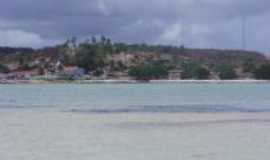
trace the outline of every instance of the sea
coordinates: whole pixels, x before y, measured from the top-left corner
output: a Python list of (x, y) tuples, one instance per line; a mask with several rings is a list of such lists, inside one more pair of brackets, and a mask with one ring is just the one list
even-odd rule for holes
[(128, 84), (30, 84), (0, 85), (0, 159), (7, 160), (140, 160), (207, 160), (211, 159), (224, 160), (264, 160), (270, 158), (270, 83), (241, 83), (170, 83)]

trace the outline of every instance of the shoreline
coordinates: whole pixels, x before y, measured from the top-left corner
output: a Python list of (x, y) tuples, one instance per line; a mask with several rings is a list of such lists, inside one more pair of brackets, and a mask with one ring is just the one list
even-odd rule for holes
[(168, 84), (172, 83), (187, 84), (226, 84), (241, 83), (260, 84), (270, 83), (270, 80), (261, 80), (249, 79), (229, 80), (152, 80), (148, 81), (128, 80), (115, 80), (112, 79), (108, 80), (76, 80), (72, 81), (58, 80), (0, 80), (0, 85), (11, 84)]

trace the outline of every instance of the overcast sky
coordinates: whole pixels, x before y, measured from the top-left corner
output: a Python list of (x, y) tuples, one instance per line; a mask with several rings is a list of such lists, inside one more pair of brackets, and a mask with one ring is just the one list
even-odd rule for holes
[(132, 43), (171, 44), (179, 46), (183, 44), (188, 47), (211, 48), (223, 48), (242, 49), (242, 36), (243, 20), (245, 24), (246, 49), (257, 50), (270, 54), (270, 48), (268, 40), (270, 36), (270, 0), (0, 0), (0, 45), (40, 47), (57, 43), (63, 41), (69, 37), (74, 36), (81, 38), (86, 38), (95, 35), (105, 35), (112, 38), (113, 41), (120, 41)]

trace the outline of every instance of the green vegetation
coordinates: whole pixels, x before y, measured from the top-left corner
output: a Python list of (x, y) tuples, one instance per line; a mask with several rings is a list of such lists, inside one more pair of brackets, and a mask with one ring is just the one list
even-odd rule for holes
[(128, 69), (126, 65), (124, 64), (122, 63), (124, 62), (118, 61), (119, 62), (110, 61), (109, 64), (110, 62), (109, 66), (110, 66), (112, 71), (124, 71)]
[(193, 71), (193, 78), (196, 79), (201, 80), (208, 79), (210, 75), (210, 71), (209, 70), (205, 68), (200, 66), (200, 67), (195, 68)]
[(65, 65), (77, 66), (85, 69), (85, 70), (94, 72), (97, 70), (101, 70), (106, 64), (106, 59), (108, 55), (112, 55), (113, 51), (113, 44), (112, 44), (110, 39), (105, 37), (106, 36), (101, 36), (99, 41), (95, 38), (97, 37), (93, 37), (92, 36), (91, 41), (87, 39), (83, 42), (79, 43), (77, 43), (77, 39), (74, 37), (66, 41), (64, 44), (57, 46), (58, 50), (59, 57), (60, 57)]
[(131, 67), (128, 73), (130, 76), (138, 80), (142, 80), (159, 79), (165, 78), (169, 75), (168, 74), (169, 67), (163, 64), (142, 64), (137, 66)]
[(185, 62), (181, 64), (182, 72), (182, 78), (185, 79), (197, 79), (199, 80), (208, 79), (210, 75), (210, 71), (206, 68), (197, 63), (187, 62)]
[(237, 77), (237, 75), (233, 66), (224, 64), (220, 65), (217, 65), (215, 69), (219, 78), (223, 80), (227, 80), (236, 79)]
[(105, 54), (103, 51), (103, 49), (95, 45), (86, 43), (82, 43), (84, 44), (80, 44), (78, 51), (78, 52), (75, 58), (76, 58), (76, 64), (80, 67), (84, 68), (85, 70), (90, 71), (96, 70), (104, 67), (105, 63), (104, 58), (105, 58)]
[(8, 67), (6, 65), (0, 64), (0, 73), (8, 73), (10, 71)]
[[(194, 49), (188, 48), (182, 45), (177, 46), (161, 45), (137, 44), (119, 43), (113, 43), (108, 37), (102, 36), (100, 38), (92, 37), (84, 41), (78, 40), (74, 37), (67, 40), (64, 44), (56, 46), (39, 49), (0, 47), (0, 63), (9, 65), (15, 71), (33, 71), (35, 76), (38, 69), (39, 75), (50, 74), (57, 77), (57, 74), (61, 77), (61, 72), (68, 68), (83, 68), (90, 78), (110, 77), (117, 78), (120, 76), (127, 78), (126, 72), (128, 71), (129, 76), (135, 79), (141, 80), (158, 79), (165, 79), (173, 77), (185, 79), (196, 79), (200, 80), (219, 77), (221, 79), (235, 79), (239, 77), (244, 78), (270, 79), (270, 75), (268, 71), (268, 67), (269, 59), (261, 53), (251, 51), (233, 50), (201, 49)], [(5, 66), (0, 64), (0, 73), (6, 73), (10, 70)], [(65, 79), (69, 79), (69, 76), (64, 78)]]
[(245, 59), (242, 65), (243, 70), (245, 73), (250, 72), (254, 72), (254, 71), (256, 68), (255, 60), (252, 58), (248, 58), (246, 59)]
[(31, 70), (37, 68), (35, 66), (28, 64), (25, 64), (21, 65), (20, 69), (23, 70)]
[(99, 75), (101, 71), (104, 67), (106, 62), (106, 58), (107, 56), (112, 54), (113, 47), (110, 39), (106, 38), (107, 37), (102, 36), (99, 41), (94, 37), (92, 37), (92, 41), (87, 40), (84, 42), (77, 44), (76, 38), (72, 38), (72, 39), (67, 41), (66, 43), (59, 47), (61, 56), (64, 62), (64, 64), (71, 65), (75, 65), (85, 69), (87, 71), (91, 71), (95, 72)]
[(264, 64), (260, 66), (254, 71), (254, 75), (256, 79), (259, 79), (270, 80), (270, 64)]

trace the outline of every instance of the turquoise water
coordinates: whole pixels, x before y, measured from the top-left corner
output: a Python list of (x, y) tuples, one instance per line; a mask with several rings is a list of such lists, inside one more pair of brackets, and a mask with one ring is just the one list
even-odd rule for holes
[(237, 84), (103, 84), (81, 85), (66, 85), (62, 84), (50, 85), (0, 85), (0, 107), (32, 107), (36, 108), (43, 107), (53, 107), (69, 109), (82, 109), (125, 108), (123, 109), (139, 106), (151, 106), (149, 107), (158, 106), (162, 109), (165, 107), (173, 107), (174, 111), (177, 108), (185, 107), (185, 111), (189, 108), (199, 107), (202, 112), (204, 108), (207, 110), (215, 109), (215, 107), (222, 111), (222, 107), (231, 109), (231, 110), (240, 108), (256, 110), (266, 110), (270, 109), (270, 84), (242, 84)]
[(67, 85), (0, 85), (0, 159), (7, 160), (116, 160), (208, 160), (212, 159), (225, 160), (240, 160), (269, 159), (270, 137), (270, 111), (270, 84), (237, 84), (116, 84)]

